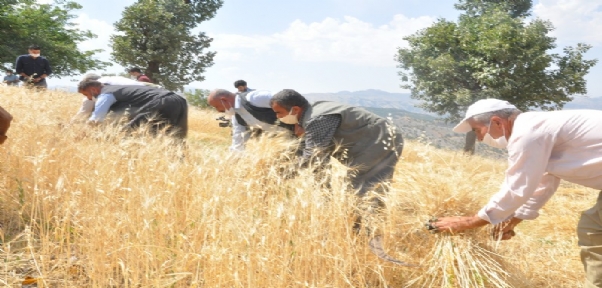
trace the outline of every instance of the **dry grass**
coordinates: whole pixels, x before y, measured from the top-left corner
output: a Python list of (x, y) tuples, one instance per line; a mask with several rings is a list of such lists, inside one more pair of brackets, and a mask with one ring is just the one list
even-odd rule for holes
[(308, 173), (302, 172), (297, 178), (288, 180), (279, 175), (275, 159), (284, 148), (284, 140), (265, 139), (251, 143), (245, 155), (232, 155), (227, 151), (229, 131), (216, 126), (215, 113), (191, 110), (189, 147), (184, 151), (166, 138), (124, 138), (111, 128), (76, 126), (60, 128), (78, 108), (80, 96), (61, 92), (31, 92), (21, 89), (0, 87), (1, 103), (15, 118), (5, 145), (0, 147), (0, 237), (0, 285), (9, 286), (19, 283), (27, 276), (38, 278), (38, 286), (63, 287), (473, 287), (580, 287), (582, 273), (574, 229), (580, 211), (592, 206), (597, 193), (577, 186), (564, 185), (546, 206), (539, 219), (521, 224), (514, 240), (498, 243), (489, 240), (485, 229), (461, 236), (449, 237), (427, 234), (422, 223), (431, 216), (475, 213), (496, 190), (502, 178), (505, 163), (438, 150), (419, 144), (407, 143), (387, 200), (386, 220), (381, 224), (387, 250), (396, 258), (423, 265), (418, 268), (403, 268), (380, 260), (370, 253), (365, 238), (356, 236), (352, 230), (354, 202), (345, 189), (342, 167), (332, 168), (332, 189), (326, 189)]

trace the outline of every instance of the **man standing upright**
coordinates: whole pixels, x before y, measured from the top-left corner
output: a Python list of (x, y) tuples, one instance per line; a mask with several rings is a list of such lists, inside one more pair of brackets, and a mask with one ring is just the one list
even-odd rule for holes
[(40, 56), (41, 50), (39, 46), (35, 45), (31, 45), (28, 50), (29, 54), (19, 56), (16, 61), (16, 73), (20, 76), (20, 80), (26, 83), (28, 87), (47, 88), (47, 84), (46, 79), (52, 72), (49, 62), (45, 57)]
[(238, 91), (237, 94), (240, 93), (254, 91), (254, 89), (251, 89), (247, 87), (247, 85), (246, 81), (242, 80), (238, 80), (234, 82), (234, 87), (237, 88)]
[(13, 74), (13, 71), (9, 69), (7, 69), (6, 72), (6, 76), (4, 76), (3, 81), (5, 83), (10, 86), (18, 86), (19, 80), (17, 76)]
[(142, 73), (140, 68), (135, 67), (128, 70), (130, 75), (135, 77), (137, 81), (143, 82), (147, 82), (152, 83), (152, 82), (149, 77)]

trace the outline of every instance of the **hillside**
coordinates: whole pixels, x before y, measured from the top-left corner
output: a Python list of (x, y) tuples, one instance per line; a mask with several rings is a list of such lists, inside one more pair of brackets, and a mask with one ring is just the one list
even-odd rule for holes
[[(362, 106), (379, 115), (386, 117), (390, 115), (398, 126), (402, 129), (405, 139), (414, 140), (439, 148), (454, 150), (460, 150), (464, 147), (465, 139), (463, 134), (458, 134), (451, 131), (455, 123), (446, 123), (435, 115), (426, 112), (418, 107), (419, 101), (412, 99), (408, 93), (391, 93), (374, 89), (352, 92), (344, 91), (333, 93), (309, 93), (304, 95), (311, 101), (334, 101), (356, 106)], [(576, 96), (573, 100), (565, 105), (564, 109), (595, 109), (602, 110), (602, 97), (593, 97)], [(491, 147), (477, 142), (475, 151), (477, 155), (496, 158), (502, 158), (506, 156), (505, 151)]]
[(456, 236), (427, 234), (423, 223), (433, 216), (474, 214), (497, 189), (503, 178), (504, 161), (473, 157), (412, 141), (407, 142), (385, 201), (387, 205), (381, 218), (373, 219), (371, 228), (382, 231), (387, 251), (396, 258), (422, 265), (415, 268), (402, 267), (380, 260), (370, 252), (364, 232), (357, 236), (351, 229), (355, 212), (362, 202), (354, 199), (346, 188), (345, 171), (339, 164), (328, 170), (330, 188), (305, 169), (294, 179), (279, 173), (288, 163), (283, 156), (290, 142), (280, 138), (267, 138), (251, 141), (243, 155), (228, 152), (229, 130), (217, 127), (214, 112), (190, 109), (190, 136), (186, 147), (175, 146), (173, 141), (165, 137), (152, 138), (142, 133), (128, 137), (107, 126), (68, 125), (69, 117), (77, 111), (81, 96), (57, 91), (33, 92), (24, 89), (0, 87), (1, 105), (15, 116), (6, 142), (0, 149), (0, 283), (4, 286), (16, 287), (27, 277), (33, 277), (43, 287), (527, 287), (580, 287), (583, 275), (574, 229), (580, 212), (594, 204), (597, 192), (564, 183), (542, 211), (539, 219), (520, 224), (515, 239), (499, 243), (490, 239), (487, 229)]

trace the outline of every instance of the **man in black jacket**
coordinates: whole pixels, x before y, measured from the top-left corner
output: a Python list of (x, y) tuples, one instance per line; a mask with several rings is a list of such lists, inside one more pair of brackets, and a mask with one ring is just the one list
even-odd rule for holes
[(95, 107), (89, 122), (95, 123), (102, 122), (110, 111), (119, 115), (125, 113), (127, 109), (129, 121), (125, 128), (131, 129), (138, 128), (142, 123), (147, 123), (151, 124), (152, 133), (155, 133), (167, 127), (167, 132), (178, 138), (185, 138), (188, 130), (188, 105), (186, 99), (176, 93), (160, 88), (144, 86), (105, 85), (98, 81), (94, 80), (85, 80), (79, 83), (78, 90), (91, 100), (96, 97), (96, 102)]
[(16, 61), (16, 73), (20, 76), (20, 80), (31, 86), (39, 88), (47, 88), (46, 79), (52, 72), (49, 62), (45, 57), (40, 56), (40, 47), (36, 45), (31, 45), (28, 50), (29, 54), (19, 56)]

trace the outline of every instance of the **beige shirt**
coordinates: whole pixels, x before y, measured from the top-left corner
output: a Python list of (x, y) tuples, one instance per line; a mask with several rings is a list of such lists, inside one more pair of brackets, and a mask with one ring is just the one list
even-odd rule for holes
[(513, 216), (522, 219), (534, 219), (539, 216), (538, 212), (556, 191), (561, 179), (595, 189), (602, 190), (602, 111), (596, 110), (566, 110), (547, 112), (529, 112), (520, 114), (514, 123), (512, 134), (508, 142), (508, 167), (505, 178), (500, 191), (493, 196), (487, 205), (478, 212), (479, 217), (493, 224), (497, 224)]

